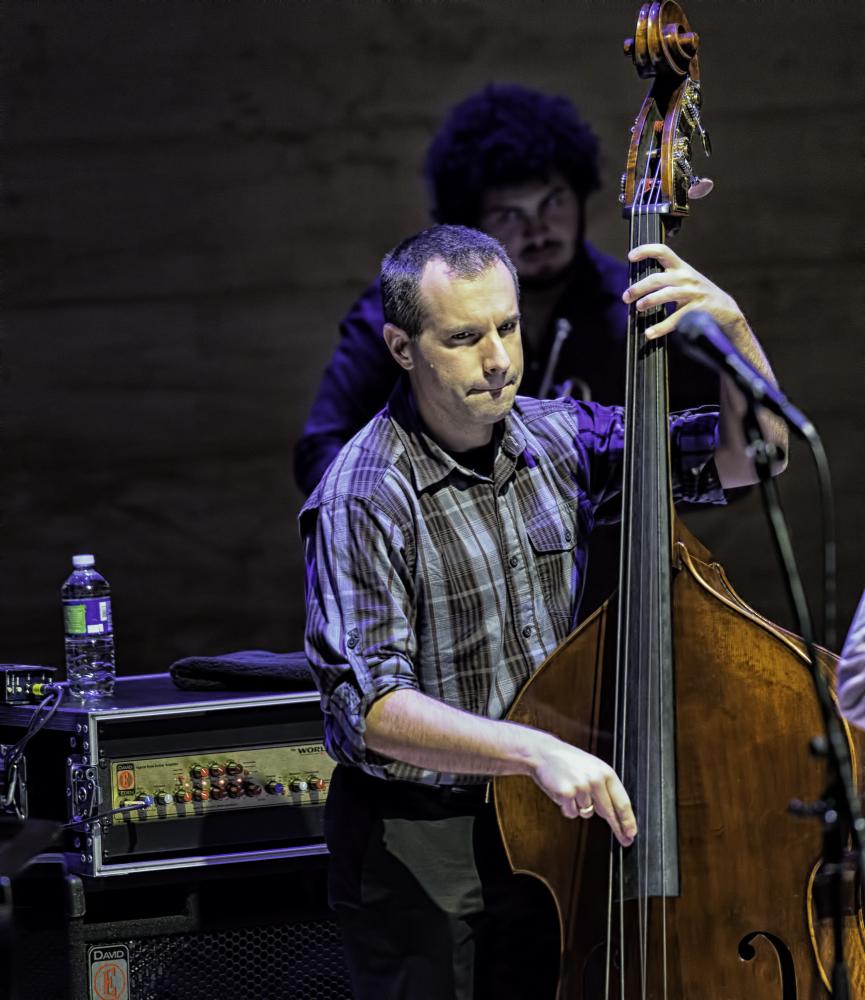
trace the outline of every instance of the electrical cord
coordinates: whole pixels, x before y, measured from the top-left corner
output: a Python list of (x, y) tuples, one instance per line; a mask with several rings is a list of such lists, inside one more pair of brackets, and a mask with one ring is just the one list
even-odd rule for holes
[(0, 770), (5, 776), (5, 789), (0, 788), (0, 813), (14, 811), (18, 819), (22, 821), (26, 818), (17, 797), (20, 778), (19, 769), (24, 750), (29, 742), (51, 719), (59, 707), (68, 688), (68, 682), (33, 684), (32, 693), (38, 697), (46, 695), (37, 706), (22, 737), (0, 757)]
[[(0, 773), (5, 769), (6, 780), (5, 794), (0, 794), (0, 812), (13, 808), (19, 819), (25, 818), (16, 797), (20, 777), (19, 772), (19, 764), (28, 743), (50, 720), (59, 708), (68, 689), (68, 682), (36, 683), (32, 688), (32, 692), (36, 697), (45, 696), (38, 705), (22, 737), (0, 757)], [(60, 829), (69, 829), (89, 825), (118, 814), (130, 813), (148, 808), (154, 803), (151, 796), (143, 796), (140, 802), (133, 803), (87, 817), (79, 815), (73, 816), (70, 821), (62, 825)]]
[(835, 651), (837, 643), (837, 549), (835, 533), (835, 518), (834, 501), (828, 460), (822, 442), (815, 429), (809, 425), (805, 437), (810, 449), (816, 472), (820, 496), (822, 521), (823, 563), (823, 633), (821, 637), (828, 650)]
[[(22, 737), (10, 750), (7, 757), (16, 760), (21, 756), (27, 744), (51, 719), (59, 707), (68, 688), (67, 681), (47, 684), (34, 684), (32, 691), (37, 696), (47, 694), (38, 705)], [(40, 718), (40, 714), (47, 708), (46, 714)]]
[(76, 815), (68, 822), (62, 825), (60, 829), (71, 829), (77, 827), (88, 827), (114, 815), (129, 813), (146, 809), (153, 805), (153, 800), (151, 796), (145, 794), (140, 801), (122, 806), (91, 816)]

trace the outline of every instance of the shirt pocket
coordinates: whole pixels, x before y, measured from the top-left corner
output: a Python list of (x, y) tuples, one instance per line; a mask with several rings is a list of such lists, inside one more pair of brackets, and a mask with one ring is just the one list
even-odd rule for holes
[(572, 630), (575, 619), (575, 609), (585, 556), (578, 524), (578, 507), (576, 502), (572, 505), (557, 505), (536, 514), (525, 522), (527, 535), (532, 555), (535, 573), (539, 582), (545, 606), (550, 617), (557, 639), (561, 640)]

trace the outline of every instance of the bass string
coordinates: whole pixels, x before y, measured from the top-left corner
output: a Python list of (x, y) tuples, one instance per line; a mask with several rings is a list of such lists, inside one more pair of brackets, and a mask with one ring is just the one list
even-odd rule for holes
[[(623, 511), (623, 536), (620, 552), (620, 617), (624, 617), (618, 635), (615, 706), (614, 711), (614, 764), (619, 774), (623, 774), (627, 755), (627, 701), (622, 695), (628, 687), (630, 616), (634, 602), (639, 601), (638, 616), (643, 617), (642, 588), (632, 588), (634, 541), (634, 521), (631, 510)], [(645, 393), (640, 393), (638, 355), (644, 340), (649, 317), (632, 306), (629, 317), (629, 331), (626, 358), (626, 413), (630, 418), (625, 430), (625, 442), (623, 498), (634, 498), (636, 474), (636, 404), (644, 402)], [(650, 241), (651, 218), (656, 217), (660, 196), (660, 174), (661, 160), (652, 131), (651, 148), (645, 160), (645, 170), (633, 203), (630, 224), (630, 245), (634, 247)], [(605, 996), (610, 998), (612, 961), (612, 915), (614, 904), (614, 888), (618, 886), (618, 927), (621, 999), (625, 998), (625, 928), (622, 878), (623, 850), (611, 837), (611, 862), (608, 885), (607, 955), (605, 977)], [(638, 905), (638, 947), (640, 958), (641, 993), (645, 998), (648, 979), (648, 839), (642, 845), (643, 856), (637, 855), (638, 884), (643, 886)], [(651, 367), (649, 378), (654, 378), (655, 399), (661, 398), (665, 385), (663, 367), (656, 363)], [(631, 265), (631, 284), (658, 269), (651, 263)], [(656, 572), (649, 581), (650, 603), (655, 605), (662, 583)], [(666, 920), (662, 924), (662, 963), (666, 970)], [(652, 779), (647, 756), (645, 781), (650, 789)], [(651, 180), (649, 170), (654, 155), (656, 162), (655, 173)], [(646, 720), (640, 719), (637, 725), (645, 729)], [(640, 536), (641, 549), (648, 540)], [(663, 896), (661, 905), (665, 910), (667, 898)], [(649, 809), (653, 800), (649, 797), (645, 799)], [(664, 996), (668, 992), (664, 974)], [(628, 600), (621, 599), (627, 593)]]
[[(633, 528), (630, 505), (635, 490), (634, 437), (634, 422), (628, 418), (635, 409), (637, 362), (635, 341), (637, 337), (637, 313), (632, 305), (629, 311), (626, 358), (625, 427), (625, 452), (623, 457), (622, 514), (622, 533), (620, 551), (619, 625), (617, 635), (617, 643), (613, 729), (614, 733), (613, 767), (619, 775), (623, 774), (626, 757), (627, 705), (625, 695), (628, 685), (629, 662), (627, 638), (630, 630), (631, 601), (624, 599), (631, 591), (630, 579), (633, 563), (632, 555), (634, 547)], [(621, 877), (623, 861), (623, 850), (610, 833), (610, 863), (608, 881), (608, 905), (605, 980), (605, 998), (611, 997), (613, 957), (613, 913), (617, 915), (620, 976), (619, 995), (624, 1000), (624, 979), (622, 965), (625, 932)], [(630, 220), (630, 245), (637, 246), (640, 218), (638, 197), (634, 197)], [(634, 264), (629, 269), (632, 282), (639, 269)], [(645, 176), (640, 185), (639, 200), (645, 187)]]
[[(653, 808), (657, 802), (651, 791), (658, 786), (659, 777), (652, 772), (653, 756), (647, 753), (645, 757), (644, 784), (639, 796), (645, 808), (645, 829), (641, 852), (643, 864), (638, 864), (639, 881), (642, 886), (639, 902), (639, 943), (641, 992), (644, 998), (648, 987), (650, 955), (648, 946), (650, 854), (652, 847), (648, 831), (654, 828)], [(641, 416), (660, 426), (658, 374), (664, 347), (656, 342), (640, 367), (642, 397), (640, 405)], [(654, 145), (656, 134), (653, 130), (652, 135), (655, 173), (651, 184), (644, 185), (649, 197), (641, 202), (639, 243), (654, 242), (661, 238), (657, 229), (661, 187), (660, 182), (661, 155)], [(645, 714), (638, 720), (641, 736), (637, 746), (648, 746), (655, 743), (656, 735), (651, 729), (652, 708), (661, 693), (656, 689), (657, 672), (650, 663), (640, 681), (645, 696), (639, 700)], [(660, 559), (654, 559), (646, 587), (637, 586), (636, 590), (641, 596), (641, 621), (646, 621), (646, 609), (642, 602), (642, 594), (646, 594), (646, 604), (654, 622), (661, 594)], [(642, 533), (640, 552), (657, 551), (657, 541), (653, 536), (655, 529), (655, 519), (644, 515), (638, 519)], [(655, 310), (646, 310), (638, 322), (637, 350), (645, 347), (645, 330), (656, 317)], [(661, 434), (652, 434), (656, 449), (652, 471), (658, 470), (661, 459)], [(652, 628), (656, 643), (654, 663), (661, 663), (660, 631)], [(641, 500), (647, 486), (651, 488), (653, 501), (660, 500), (654, 478), (650, 483), (642, 482)], [(654, 273), (659, 268), (650, 261), (643, 264), (643, 275)], [(662, 973), (665, 966), (666, 939), (662, 939)], [(663, 828), (661, 834), (662, 870), (665, 866)], [(649, 411), (649, 393), (656, 411)], [(654, 501), (651, 510), (657, 509)]]
[[(645, 552), (644, 519), (636, 508), (641, 501), (645, 483), (640, 472), (642, 468), (642, 443), (640, 439), (645, 429), (643, 421), (645, 414), (645, 360), (640, 361), (640, 353), (644, 343), (645, 313), (637, 311), (635, 306), (635, 327), (633, 340), (635, 389), (634, 394), (634, 407), (629, 418), (632, 424), (634, 445), (632, 454), (635, 467), (635, 488), (631, 498), (634, 508), (631, 512), (632, 531), (638, 532), (638, 544), (632, 553), (629, 583), (628, 604), (634, 609), (637, 636), (641, 636), (645, 613), (643, 603), (645, 592), (640, 580), (633, 580), (638, 571), (637, 553)], [(646, 897), (643, 881), (648, 868), (647, 848), (649, 843), (644, 830), (642, 839), (638, 842), (636, 852), (637, 884), (642, 889), (637, 902), (638, 932), (637, 941), (640, 982), (644, 981), (646, 960), (646, 916), (642, 902)], [(651, 148), (646, 158), (646, 174), (642, 182), (637, 214), (637, 231), (633, 242), (637, 247), (647, 241), (648, 235), (647, 199), (651, 186), (648, 177), (651, 155)], [(639, 691), (645, 681), (639, 660), (634, 658), (634, 632), (629, 629), (626, 656), (632, 670), (636, 667), (637, 673), (634, 682)], [(636, 732), (637, 747), (642, 745), (643, 720), (639, 713), (630, 732)], [(626, 961), (625, 942), (622, 941), (622, 994), (624, 998), (628, 974), (624, 966)], [(644, 801), (643, 789), (639, 787), (639, 771), (633, 771), (637, 785), (634, 789), (634, 802)], [(638, 279), (643, 279), (650, 272), (646, 261), (636, 265)], [(624, 914), (624, 892), (620, 896), (620, 908)], [(627, 773), (631, 773), (631, 766), (625, 760), (624, 765)], [(633, 755), (634, 747), (628, 746), (628, 751)], [(637, 698), (638, 713), (642, 701)], [(630, 970), (631, 977), (636, 970)]]
[[(628, 603), (623, 599), (627, 586), (626, 578), (631, 547), (629, 516), (625, 506), (632, 489), (630, 428), (626, 422), (623, 462), (622, 508), (619, 574), (619, 619), (617, 632), (616, 665), (614, 680), (613, 756), (612, 764), (615, 771), (621, 775), (624, 755), (621, 739), (624, 727), (620, 723), (620, 713), (627, 714), (621, 700), (622, 688), (626, 680), (627, 664), (624, 660), (623, 638), (627, 630)], [(621, 911), (615, 905), (616, 874), (621, 868), (622, 852), (611, 832), (608, 870), (606, 938), (604, 981), (604, 1000), (610, 1000), (612, 987), (611, 974), (613, 963), (613, 917), (617, 912), (619, 917), (618, 935), (622, 940)], [(634, 309), (629, 309), (626, 348), (625, 415), (633, 411), (633, 375), (634, 367), (632, 322)], [(635, 205), (632, 205), (630, 224), (630, 241), (633, 246)]]
[[(658, 427), (668, 427), (668, 410), (666, 364), (666, 341), (658, 343), (655, 353), (652, 374), (654, 378), (654, 399), (656, 403), (656, 418)], [(666, 810), (660, 808), (661, 869), (663, 874), (660, 904), (661, 912), (661, 969), (663, 980), (663, 996), (667, 998), (667, 909), (666, 878), (667, 864), (665, 854), (666, 839), (665, 832)], [(655, 468), (669, 479), (668, 434), (657, 434), (656, 440), (658, 445)], [(662, 577), (661, 564), (670, 558), (669, 552), (660, 554), (655, 564), (654, 582), (656, 587), (655, 609), (660, 606), (661, 590), (667, 581)], [(659, 764), (661, 772), (649, 788), (661, 786), (661, 777), (665, 772), (665, 732), (663, 727), (658, 735), (660, 752)], [(662, 705), (666, 702), (666, 671), (662, 669), (651, 673), (658, 679), (657, 701)], [(656, 632), (656, 663), (662, 664), (664, 652), (664, 638), (660, 628)], [(669, 495), (662, 497), (660, 489), (657, 494), (661, 509), (669, 510)], [(660, 203), (661, 185), (656, 177), (655, 190), (655, 204)], [(655, 217), (660, 239), (660, 217), (656, 210)], [(661, 157), (659, 153), (658, 158), (658, 172), (660, 173)], [(647, 987), (644, 980), (644, 996)]]
[[(627, 717), (627, 706), (623, 696), (628, 682), (627, 636), (630, 628), (630, 604), (624, 597), (630, 590), (629, 576), (632, 564), (631, 554), (633, 550), (632, 525), (628, 503), (634, 493), (633, 422), (626, 418), (624, 439), (621, 534), (619, 573), (619, 622), (617, 632), (616, 665), (614, 680), (613, 766), (617, 773), (622, 775), (625, 759), (625, 737)], [(608, 870), (607, 903), (607, 921), (604, 995), (607, 1000), (611, 997), (614, 940), (613, 927), (614, 914), (618, 917), (617, 926), (620, 956), (624, 939), (624, 917), (622, 905), (616, 906), (616, 894), (621, 901), (621, 881), (619, 874), (622, 868), (623, 850), (610, 832), (610, 864)], [(634, 412), (636, 377), (635, 333), (636, 313), (632, 305), (629, 312), (626, 346), (625, 410), (626, 416)], [(634, 247), (636, 238), (635, 225), (638, 214), (637, 197), (635, 196), (630, 217), (630, 244)], [(632, 279), (637, 269), (631, 264), (630, 272)], [(619, 991), (623, 999), (623, 979)]]
[[(629, 627), (629, 602), (623, 598), (629, 588), (627, 578), (629, 573), (632, 544), (628, 499), (633, 493), (632, 436), (630, 422), (626, 418), (624, 439), (621, 528), (619, 570), (619, 599), (613, 710), (613, 744), (612, 765), (617, 774), (622, 775), (625, 756), (624, 733), (627, 711), (622, 695), (627, 683), (626, 635)], [(606, 942), (604, 976), (604, 1000), (610, 1000), (612, 987), (613, 949), (614, 940), (613, 925), (614, 914), (618, 916), (618, 941), (623, 941), (624, 931), (622, 909), (616, 906), (616, 895), (621, 896), (618, 875), (622, 865), (622, 850), (610, 831), (610, 841), (607, 894)], [(635, 358), (633, 349), (635, 312), (632, 306), (629, 310), (626, 347), (625, 416), (633, 412)], [(636, 196), (631, 208), (630, 227), (630, 244), (634, 246), (636, 202)], [(633, 275), (633, 266), (628, 271)]]

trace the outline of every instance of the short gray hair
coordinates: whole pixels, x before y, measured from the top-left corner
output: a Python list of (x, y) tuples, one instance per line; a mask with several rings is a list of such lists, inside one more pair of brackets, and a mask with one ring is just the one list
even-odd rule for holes
[(383, 258), (381, 269), (381, 291), (385, 321), (402, 329), (412, 338), (418, 338), (426, 320), (420, 292), (420, 283), (426, 265), (433, 260), (441, 260), (456, 277), (466, 279), (478, 277), (500, 261), (507, 267), (514, 281), (515, 290), (519, 295), (519, 284), (517, 272), (502, 245), (492, 237), (475, 229), (456, 225), (439, 225), (424, 230), (402, 241)]

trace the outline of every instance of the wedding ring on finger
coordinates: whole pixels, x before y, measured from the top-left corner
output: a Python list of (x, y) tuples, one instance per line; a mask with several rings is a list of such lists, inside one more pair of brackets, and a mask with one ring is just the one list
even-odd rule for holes
[(590, 803), (583, 807), (579, 807), (578, 811), (581, 818), (589, 819), (594, 813), (594, 805)]

